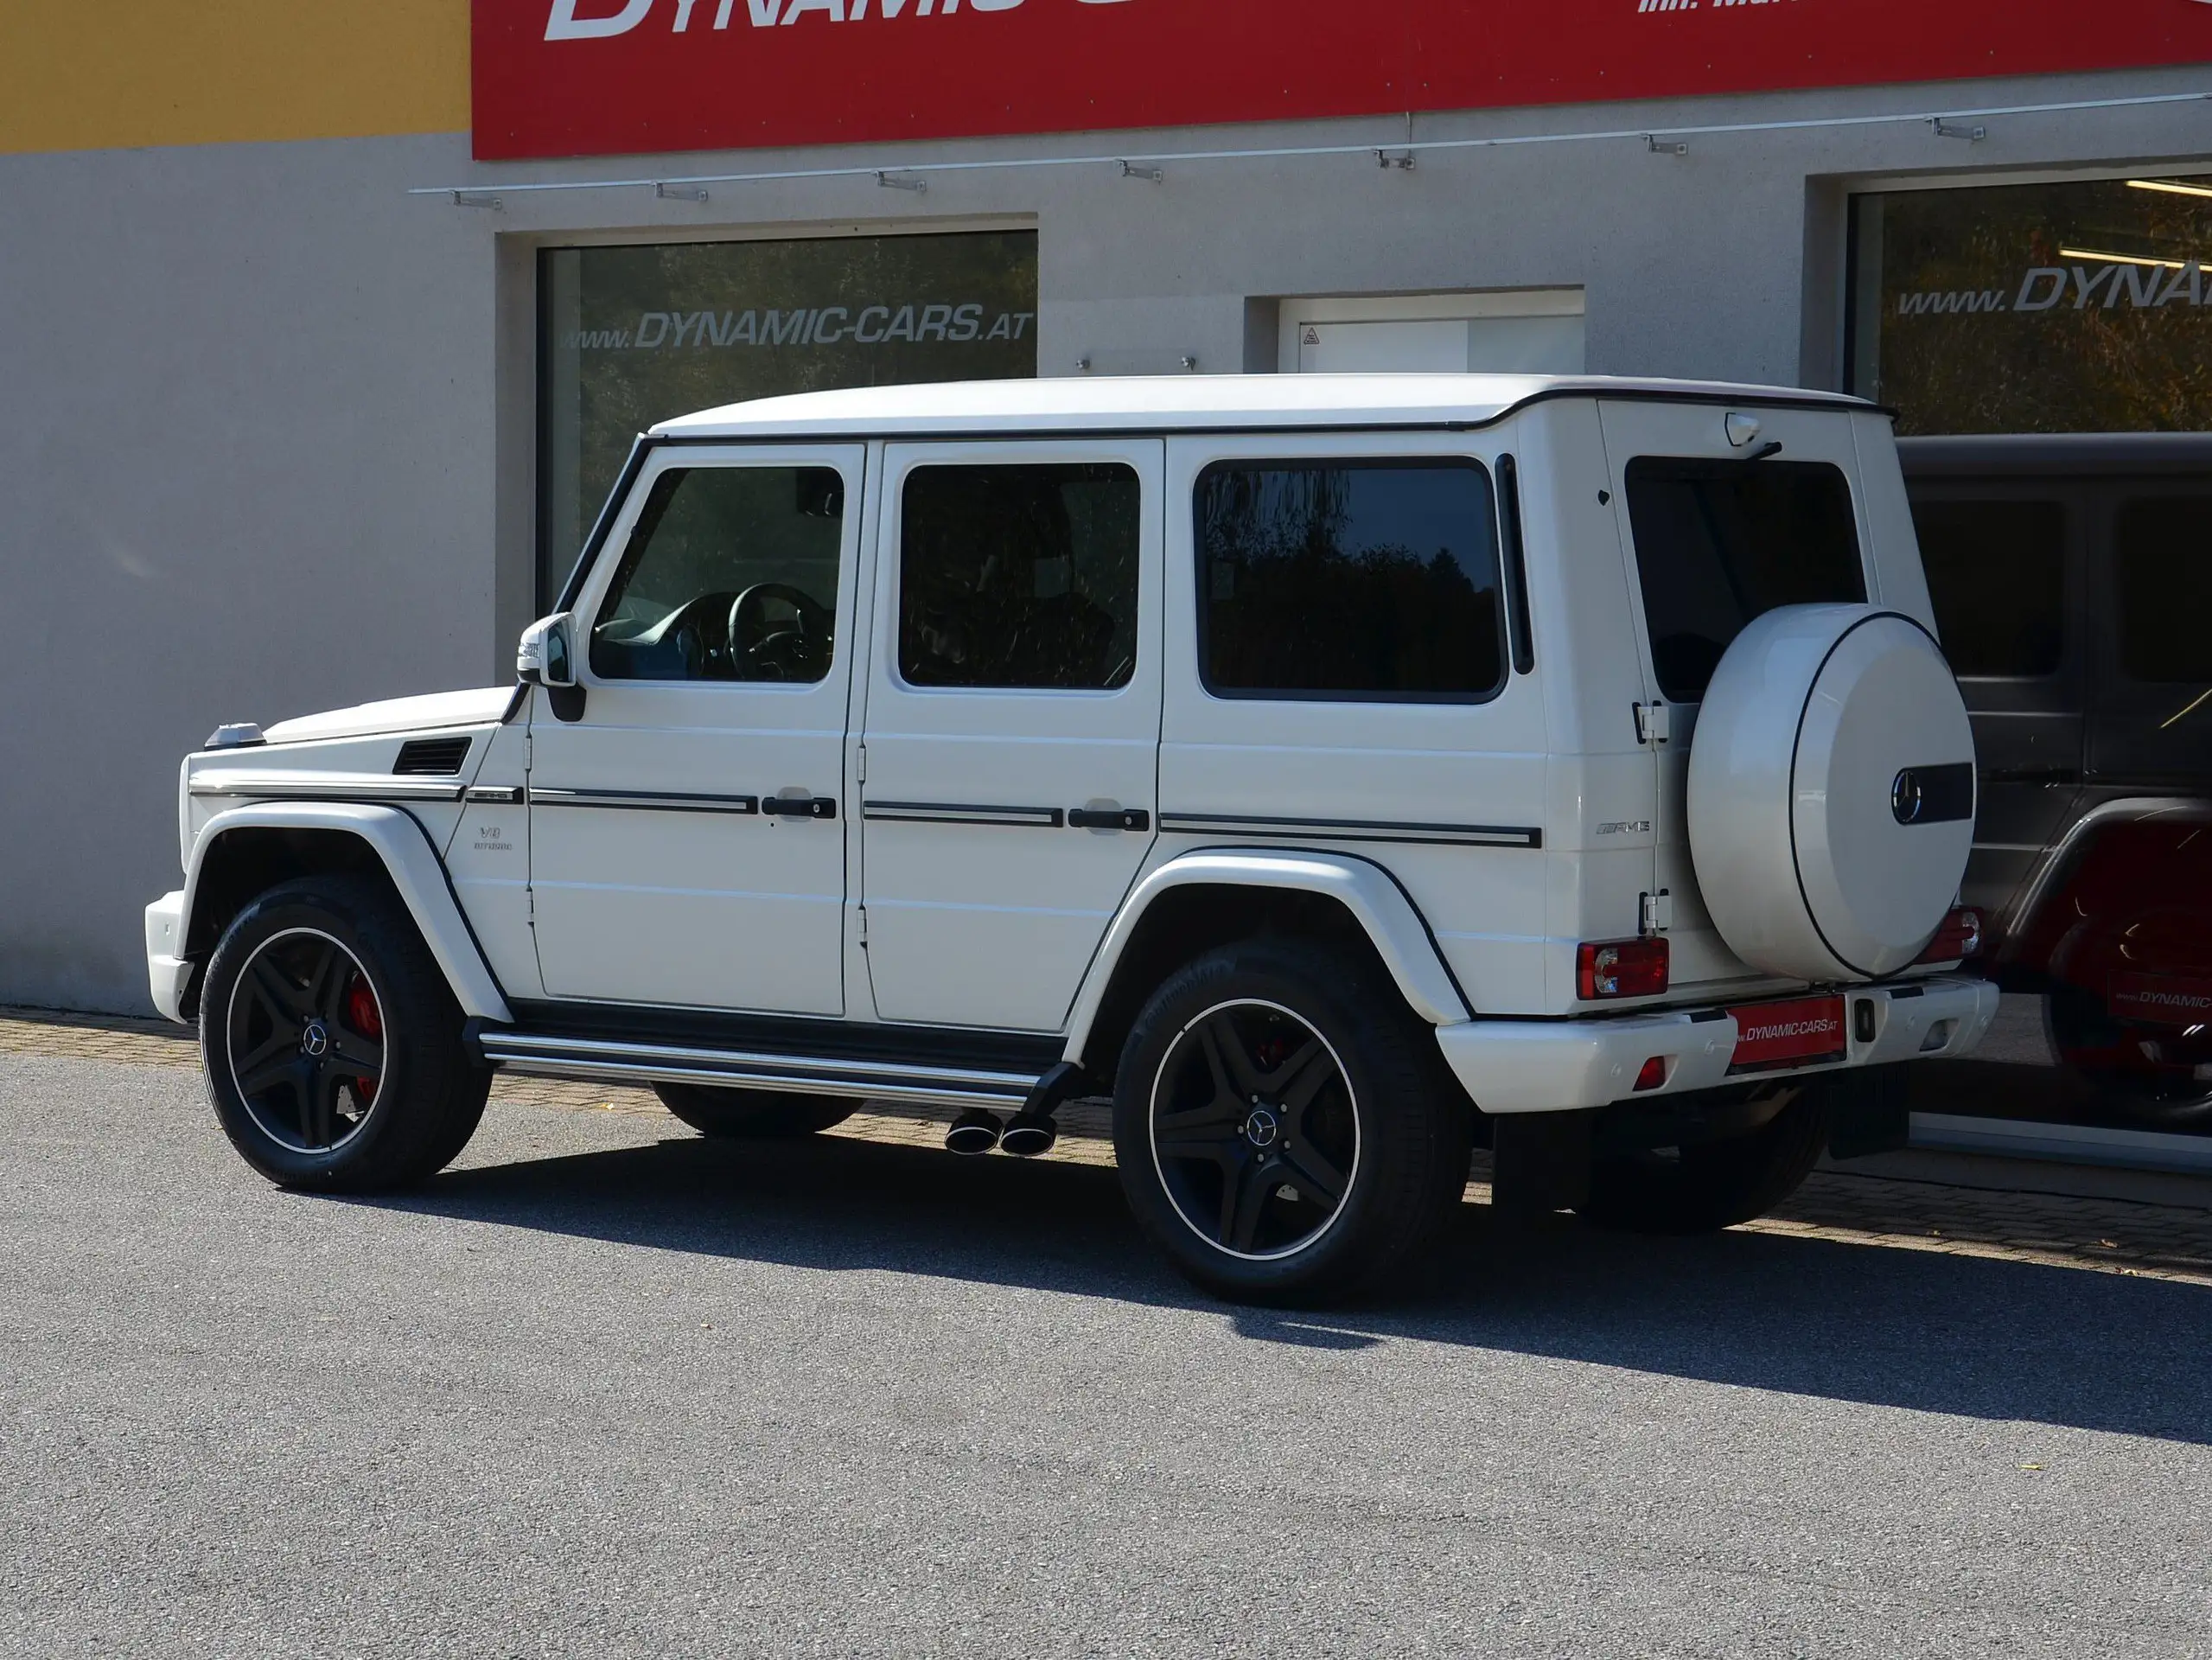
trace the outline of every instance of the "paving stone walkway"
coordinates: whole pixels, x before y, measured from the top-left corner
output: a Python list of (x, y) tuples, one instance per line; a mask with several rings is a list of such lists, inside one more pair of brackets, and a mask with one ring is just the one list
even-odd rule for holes
[[(2212, 1286), (2212, 1182), (2202, 1206), (2027, 1190), (2041, 1184), (2032, 1166), (2011, 1165), (2018, 1186), (1999, 1188), (1854, 1173), (1845, 1166), (1820, 1170), (1775, 1214), (1743, 1226), (1746, 1231), (1788, 1235), (1882, 1248), (1939, 1252)], [(0, 1052), (199, 1069), (199, 1051), (190, 1032), (165, 1023), (19, 1010), (0, 1010)], [(494, 1082), (494, 1101), (554, 1110), (668, 1116), (650, 1090), (504, 1074)], [(874, 1103), (828, 1133), (869, 1140), (940, 1147), (951, 1111)], [(1063, 1135), (1050, 1159), (1101, 1166), (1114, 1163), (1104, 1105), (1078, 1102), (1058, 1115)], [(1466, 1197), (1472, 1204), (1489, 1203), (1487, 1155), (1478, 1155)]]

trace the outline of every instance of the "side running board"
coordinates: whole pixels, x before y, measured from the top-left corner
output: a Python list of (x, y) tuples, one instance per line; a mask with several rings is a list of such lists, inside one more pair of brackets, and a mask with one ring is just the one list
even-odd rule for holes
[(486, 1061), (520, 1072), (758, 1088), (782, 1092), (924, 1103), (947, 1102), (1021, 1106), (1038, 1086), (1037, 1075), (955, 1066), (931, 1066), (856, 1057), (805, 1056), (483, 1028), (476, 1033), (476, 1044)]

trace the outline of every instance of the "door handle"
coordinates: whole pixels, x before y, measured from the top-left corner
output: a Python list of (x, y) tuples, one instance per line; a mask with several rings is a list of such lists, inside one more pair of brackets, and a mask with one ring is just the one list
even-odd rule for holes
[(772, 795), (762, 798), (759, 810), (765, 816), (806, 819), (818, 820), (832, 820), (837, 818), (837, 802), (833, 797), (792, 797)]
[(1146, 810), (1135, 808), (1092, 809), (1078, 808), (1068, 810), (1066, 821), (1072, 827), (1081, 829), (1101, 829), (1127, 832), (1145, 832), (1151, 828), (1151, 816)]

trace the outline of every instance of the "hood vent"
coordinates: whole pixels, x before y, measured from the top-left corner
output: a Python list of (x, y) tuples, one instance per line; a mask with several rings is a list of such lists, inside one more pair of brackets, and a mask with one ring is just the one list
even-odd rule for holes
[(392, 772), (403, 776), (453, 776), (460, 773), (467, 758), (472, 740), (467, 736), (415, 740), (403, 744)]

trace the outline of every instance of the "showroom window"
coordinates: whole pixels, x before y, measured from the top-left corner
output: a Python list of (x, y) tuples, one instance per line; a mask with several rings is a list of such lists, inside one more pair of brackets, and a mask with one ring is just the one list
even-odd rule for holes
[(550, 249), (539, 256), (539, 610), (551, 610), (637, 434), (673, 416), (751, 399), (838, 387), (1034, 376), (1036, 372), (1037, 246), (1034, 231)]
[(1898, 409), (1901, 434), (2190, 431), (2212, 428), (2212, 289), (2202, 263), (2212, 255), (2212, 181), (2158, 176), (2113, 180), (1886, 193), (1853, 197), (1849, 389)]

